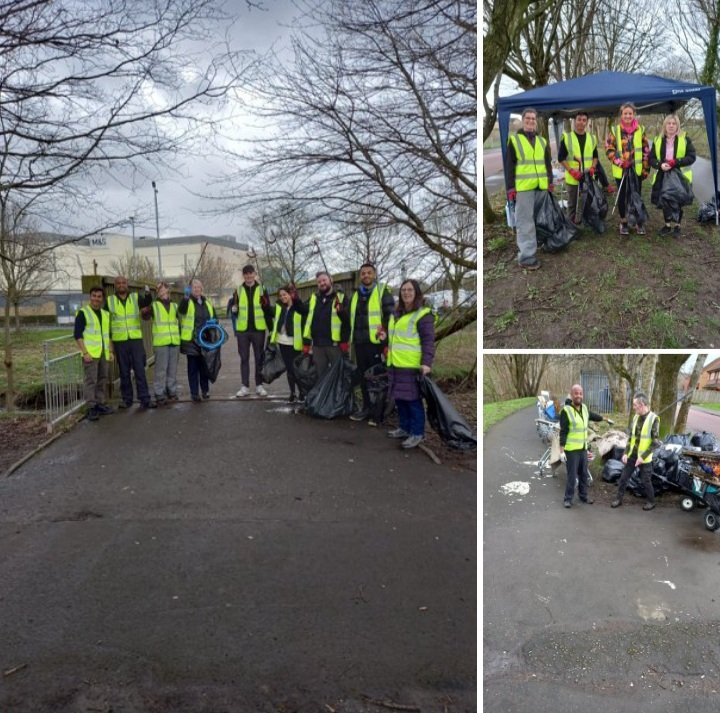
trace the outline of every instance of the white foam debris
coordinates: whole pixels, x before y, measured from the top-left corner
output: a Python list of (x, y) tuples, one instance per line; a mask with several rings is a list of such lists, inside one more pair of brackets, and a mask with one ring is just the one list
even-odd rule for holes
[(514, 481), (509, 483), (505, 484), (500, 487), (501, 492), (507, 495), (528, 495), (530, 488), (530, 482)]

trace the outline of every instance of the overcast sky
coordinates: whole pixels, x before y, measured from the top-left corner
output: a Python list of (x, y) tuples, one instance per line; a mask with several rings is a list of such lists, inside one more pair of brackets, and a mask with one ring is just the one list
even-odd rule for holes
[[(212, 205), (197, 195), (212, 192), (211, 181), (228, 168), (226, 159), (213, 153), (209, 149), (193, 156), (186, 156), (173, 160), (173, 171), (158, 169), (156, 176), (125, 172), (116, 166), (104, 180), (98, 194), (98, 204), (119, 221), (134, 215), (136, 236), (156, 236), (154, 197), (151, 181), (155, 179), (157, 187), (160, 237), (173, 237), (192, 234), (232, 235), (242, 242), (250, 242), (241, 216), (207, 216), (202, 213)], [(290, 0), (263, 0), (266, 10), (248, 9), (245, 0), (229, 0), (225, 8), (233, 12), (235, 21), (229, 31), (236, 50), (252, 50), (263, 56), (273, 45), (278, 50), (287, 45), (289, 38), (288, 26), (297, 12)], [(67, 219), (68, 230), (86, 231), (95, 229), (97, 216), (72, 216)], [(240, 137), (249, 130), (239, 120), (234, 127)], [(130, 234), (131, 227), (129, 219), (127, 225), (117, 230)]]

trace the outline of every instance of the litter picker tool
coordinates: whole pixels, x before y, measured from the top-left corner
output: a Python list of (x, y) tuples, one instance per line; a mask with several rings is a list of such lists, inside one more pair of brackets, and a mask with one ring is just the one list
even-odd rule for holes
[(201, 254), (190, 279), (189, 284), (191, 284), (194, 279), (197, 272), (199, 268), (205, 253), (206, 249), (208, 245), (208, 241), (206, 241), (202, 249)]
[(262, 283), (262, 276), (261, 271), (259, 265), (258, 256), (253, 246), (251, 246), (247, 254), (248, 258), (252, 261), (254, 261), (257, 274), (260, 282)]
[(329, 274), (330, 274), (326, 265), (323, 254), (317, 240), (313, 240), (313, 244), (314, 248), (313, 252), (319, 255), (322, 262), (324, 271)]
[(617, 194), (611, 215), (614, 215), (614, 213), (618, 203), (622, 188), (627, 173), (624, 169), (623, 174), (621, 180), (620, 185), (618, 188)]

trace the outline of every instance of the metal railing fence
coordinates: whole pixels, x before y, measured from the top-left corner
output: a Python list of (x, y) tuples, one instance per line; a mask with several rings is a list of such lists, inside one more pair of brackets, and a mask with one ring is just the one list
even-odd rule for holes
[(44, 341), (43, 348), (45, 392), (45, 409), (47, 430), (51, 432), (57, 424), (72, 413), (78, 410), (84, 403), (83, 387), (84, 377), (81, 354), (79, 350), (75, 350), (69, 353), (67, 346), (71, 340), (74, 345), (74, 340), (72, 334)]

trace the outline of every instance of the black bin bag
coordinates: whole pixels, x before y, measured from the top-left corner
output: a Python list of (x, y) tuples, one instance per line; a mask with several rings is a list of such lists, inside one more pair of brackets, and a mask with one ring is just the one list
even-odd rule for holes
[(602, 474), (602, 479), (606, 482), (614, 483), (618, 482), (621, 476), (624, 466), (621, 460), (617, 460), (612, 458), (606, 461), (603, 467)]
[(657, 200), (657, 206), (670, 212), (672, 221), (680, 222), (680, 211), (682, 207), (692, 204), (694, 197), (691, 184), (683, 174), (679, 168), (674, 168), (664, 174)]
[(574, 239), (578, 237), (579, 229), (568, 218), (553, 195), (548, 191), (537, 191), (535, 195), (534, 214), (537, 242), (547, 253), (554, 253), (563, 249)]
[(311, 354), (300, 354), (293, 360), (295, 377), (301, 389), (302, 393), (308, 393), (314, 387), (318, 380), (317, 369), (314, 363), (314, 360)]
[(212, 350), (200, 349), (202, 358), (201, 364), (201, 368), (211, 384), (216, 382), (221, 366), (221, 349)]
[(286, 370), (285, 364), (278, 346), (268, 345), (264, 352), (263, 358), (262, 375), (263, 383), (271, 383), (283, 374)]
[(477, 440), (466, 420), (460, 415), (444, 393), (428, 376), (420, 379), (420, 390), (426, 404), (427, 419), (433, 429), (449, 447), (459, 450), (468, 450), (477, 448)]
[(349, 416), (355, 409), (354, 389), (357, 367), (344, 357), (336, 360), (322, 377), (308, 393), (305, 400), (305, 410), (308, 415), (319, 418), (330, 419), (342, 416)]
[(648, 220), (648, 214), (641, 195), (639, 178), (632, 168), (625, 173), (623, 190), (625, 191), (626, 201), (626, 214), (627, 222), (630, 227), (634, 227), (638, 225), (645, 225)]

